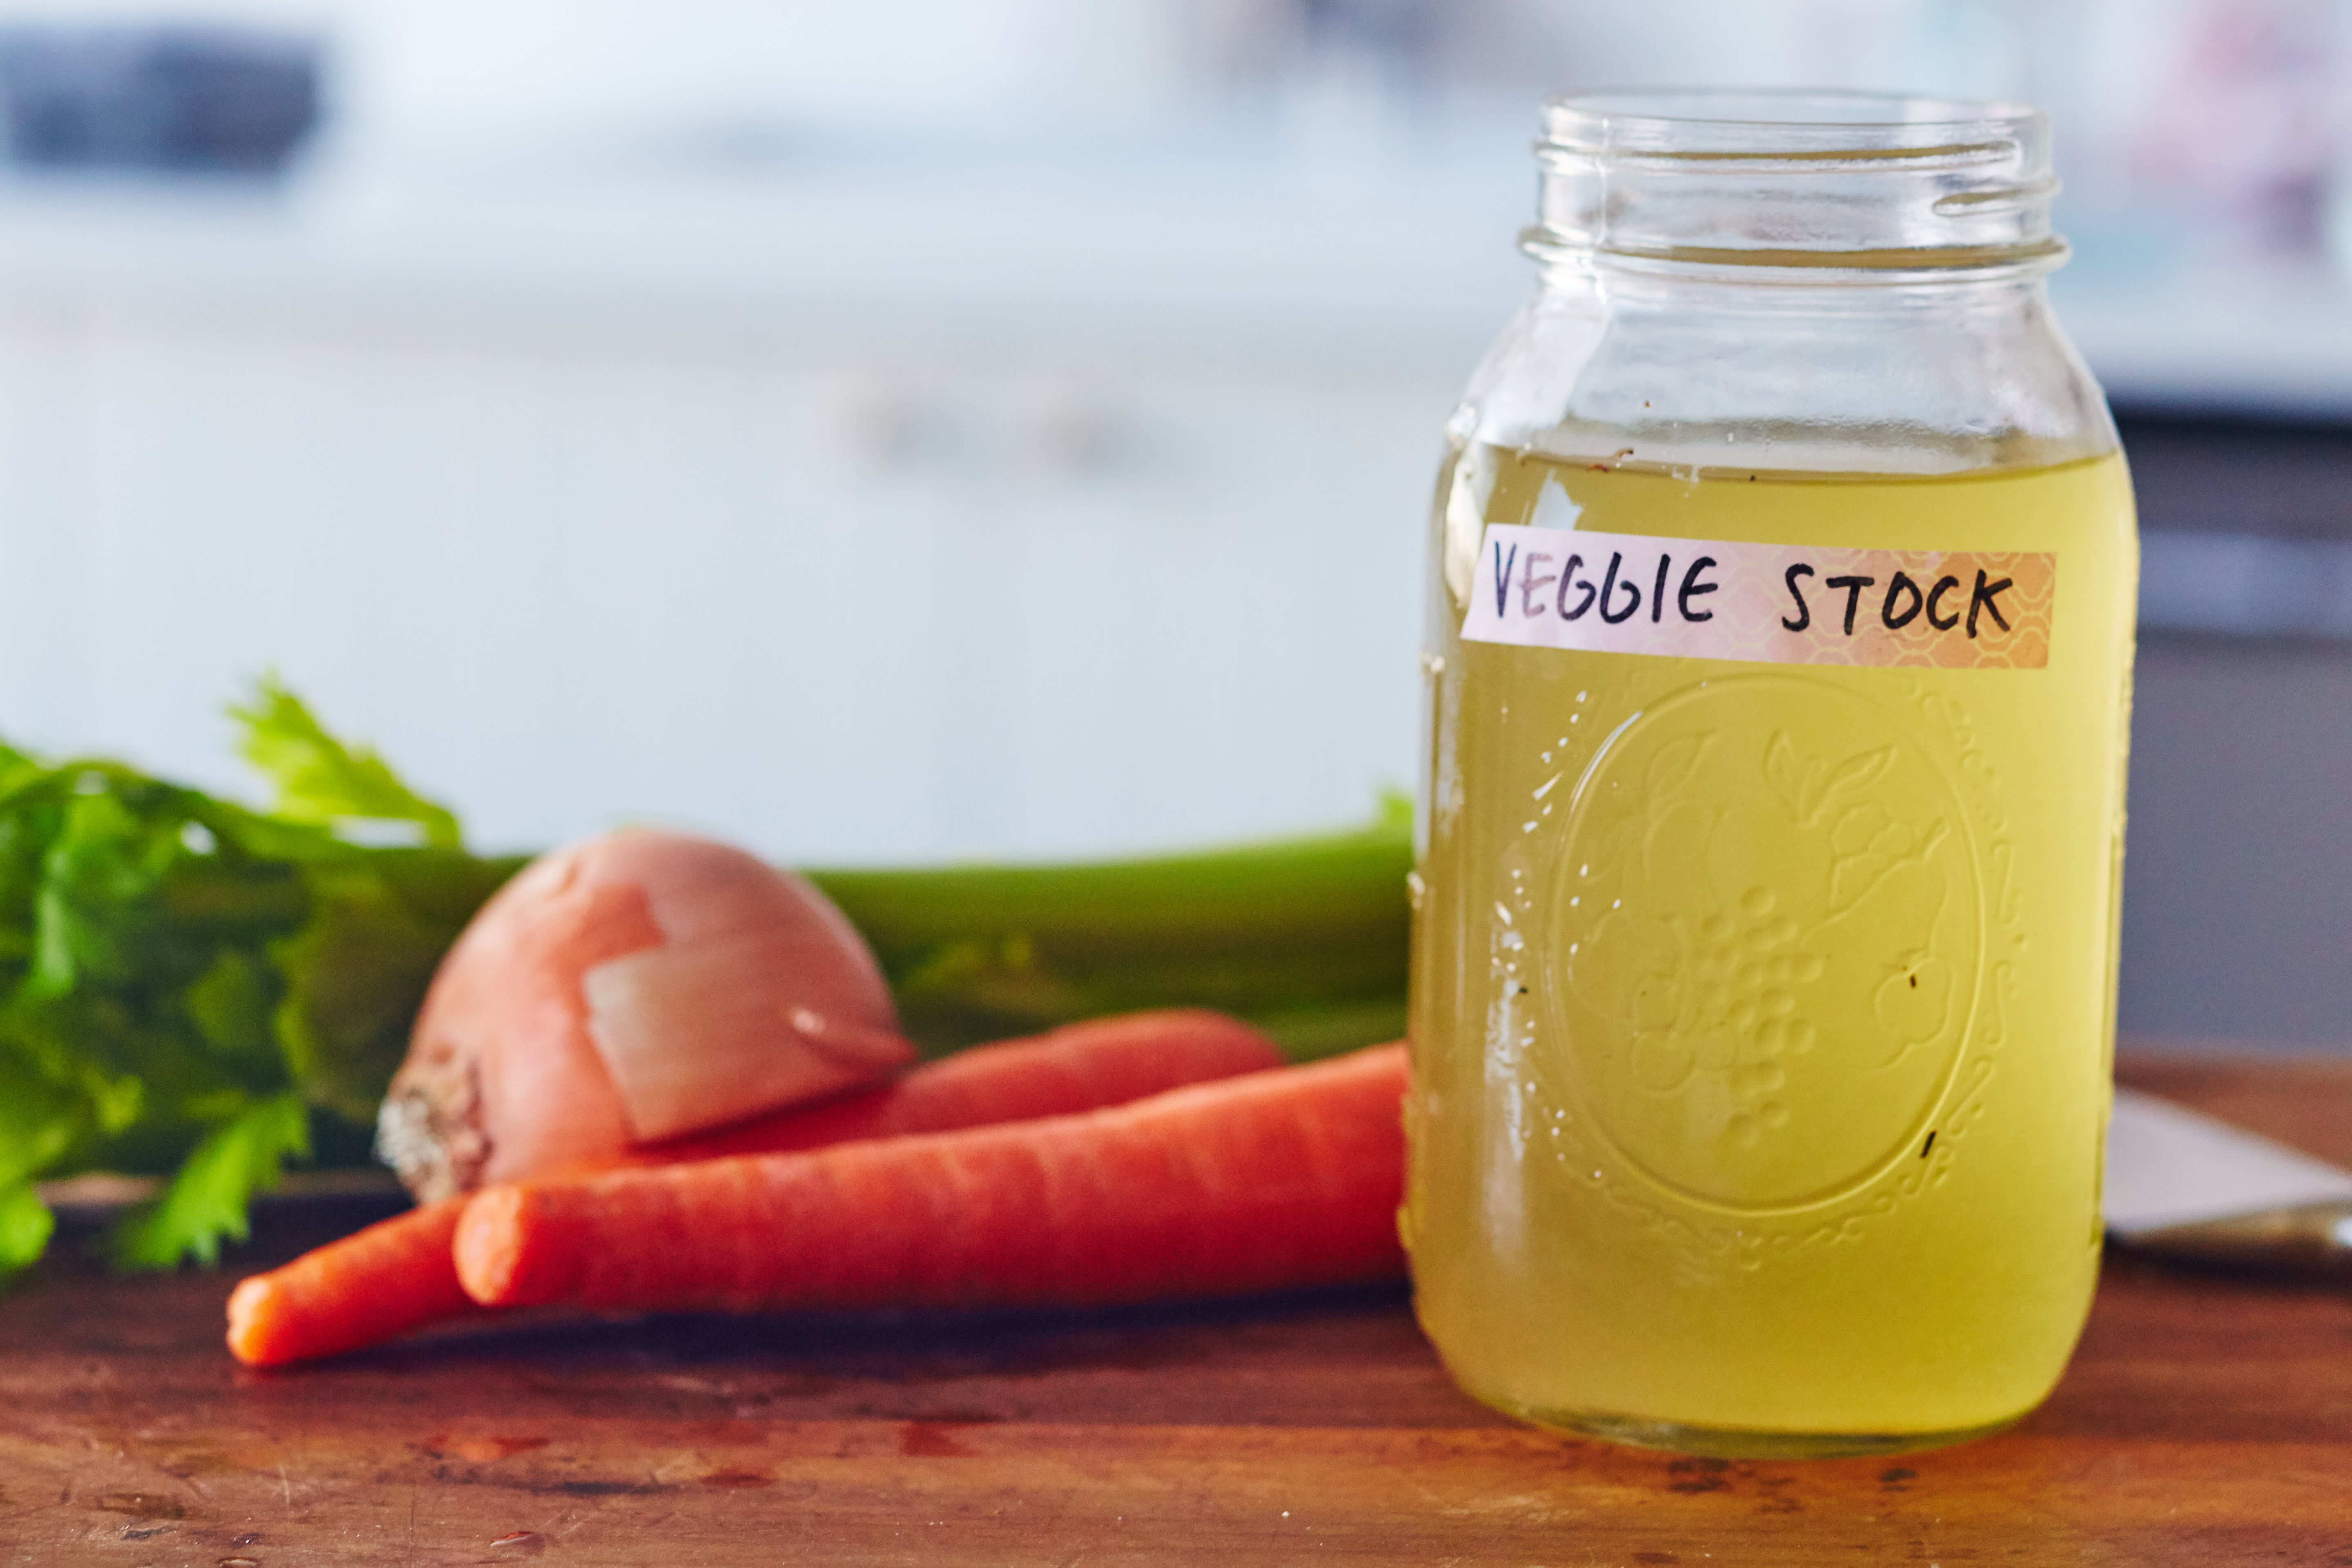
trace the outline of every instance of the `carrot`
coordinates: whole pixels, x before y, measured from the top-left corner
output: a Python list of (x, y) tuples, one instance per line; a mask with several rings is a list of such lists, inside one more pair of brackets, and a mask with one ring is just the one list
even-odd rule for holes
[(460, 1287), (452, 1262), (452, 1238), (467, 1200), (462, 1196), (419, 1206), (309, 1252), (288, 1266), (243, 1279), (229, 1297), (227, 1342), (237, 1361), (258, 1366), (337, 1354), (398, 1336), (426, 1324), (482, 1312)]
[[(924, 1133), (1076, 1111), (1131, 1100), (1178, 1086), (1272, 1068), (1283, 1059), (1265, 1036), (1224, 1015), (1200, 1009), (1171, 1009), (1069, 1025), (1038, 1037), (973, 1048), (911, 1071), (892, 1084), (803, 1109), (767, 1115), (715, 1132), (646, 1147), (625, 1158), (632, 1167), (748, 1153), (805, 1150), (840, 1142)], [(457, 1282), (451, 1242), (466, 1200), (463, 1196), (421, 1206), (311, 1251), (289, 1265), (243, 1280), (230, 1297), (228, 1342), (233, 1354), (248, 1365), (268, 1365), (342, 1353), (444, 1321), (480, 1312)]]
[(1120, 1104), (1171, 1089), (1280, 1066), (1285, 1058), (1266, 1037), (1235, 1018), (1206, 1009), (1166, 1009), (1077, 1023), (1032, 1037), (972, 1048), (914, 1070), (886, 1086), (641, 1149), (625, 1162), (635, 1165), (804, 1150), (836, 1143), (1022, 1121)]
[(844, 1309), (877, 1306), (1095, 1305), (1361, 1280), (1395, 1275), (1403, 1263), (1393, 1218), (1402, 1190), (1404, 1049), (1391, 1045), (1301, 1068), (1180, 1089), (1120, 1107), (1018, 1123), (762, 1156), (506, 1184), (475, 1194), (459, 1222), (454, 1251), (466, 1291), (486, 1305), (570, 1304), (622, 1310)]

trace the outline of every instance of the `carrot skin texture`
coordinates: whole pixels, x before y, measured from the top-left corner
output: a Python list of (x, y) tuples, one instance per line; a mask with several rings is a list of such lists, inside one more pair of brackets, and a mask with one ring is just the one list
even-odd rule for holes
[(850, 1309), (877, 1306), (1090, 1306), (1370, 1280), (1402, 1271), (1394, 1213), (1402, 1194), (1405, 1053), (1398, 1044), (1303, 1067), (1172, 1090), (1127, 1105), (1039, 1121), (786, 1153), (514, 1184), (477, 1193), (459, 1222), (454, 1247), (462, 1283), (475, 1300), (503, 1306), (566, 1302), (592, 1309), (649, 1310)]
[(891, 1083), (683, 1139), (643, 1147), (625, 1162), (631, 1166), (803, 1150), (850, 1142), (953, 1130), (1064, 1114), (1125, 1103), (1174, 1088), (1279, 1067), (1286, 1059), (1270, 1039), (1249, 1026), (1219, 1012), (1190, 1008), (1154, 1010), (1068, 1025), (1040, 1035), (973, 1048), (913, 1069)]
[[(1224, 1015), (1202, 1009), (1168, 1009), (1069, 1025), (1034, 1037), (972, 1048), (911, 1071), (889, 1085), (641, 1150), (626, 1162), (632, 1168), (734, 1154), (805, 1150), (852, 1141), (901, 1136), (1060, 1114), (1131, 1100), (1177, 1086), (1275, 1068), (1284, 1059), (1265, 1036)], [(343, 1353), (442, 1321), (484, 1313), (459, 1285), (451, 1241), (465, 1197), (422, 1206), (311, 1251), (285, 1267), (243, 1280), (230, 1298), (228, 1344), (237, 1360), (257, 1367)]]
[(318, 1248), (287, 1265), (241, 1281), (228, 1300), (228, 1345), (236, 1358), (247, 1365), (267, 1366), (337, 1354), (388, 1340), (435, 1322), (484, 1314), (459, 1286), (451, 1258), (452, 1239), (466, 1200), (457, 1197), (412, 1209)]

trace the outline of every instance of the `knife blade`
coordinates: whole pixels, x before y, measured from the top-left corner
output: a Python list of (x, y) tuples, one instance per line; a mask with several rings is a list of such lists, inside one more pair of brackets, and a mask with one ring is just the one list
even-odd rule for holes
[(2200, 1264), (2303, 1274), (2352, 1275), (2352, 1173), (2242, 1129), (2152, 1096), (2118, 1088), (2109, 1127), (2103, 1211), (2108, 1235), (2134, 1249)]

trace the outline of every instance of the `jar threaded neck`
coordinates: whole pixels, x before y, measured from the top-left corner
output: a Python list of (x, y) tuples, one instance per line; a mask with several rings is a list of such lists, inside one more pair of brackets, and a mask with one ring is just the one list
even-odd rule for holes
[(1522, 240), (1540, 258), (1590, 255), (1636, 262), (1904, 273), (2055, 267), (2066, 252), (2049, 223), (2053, 195), (2047, 117), (2027, 105), (1864, 93), (1660, 91), (1567, 94), (1547, 100), (1536, 154), (1540, 171), (1538, 221)]

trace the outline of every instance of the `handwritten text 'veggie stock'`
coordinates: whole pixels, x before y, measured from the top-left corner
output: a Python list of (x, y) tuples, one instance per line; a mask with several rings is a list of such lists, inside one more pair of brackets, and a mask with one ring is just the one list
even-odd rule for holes
[(2047, 663), (2054, 596), (2055, 556), (2031, 552), (1906, 552), (1689, 540), (1495, 524), (1486, 529), (1463, 629), (1465, 640), (1598, 651), (1786, 663), (2038, 669)]

